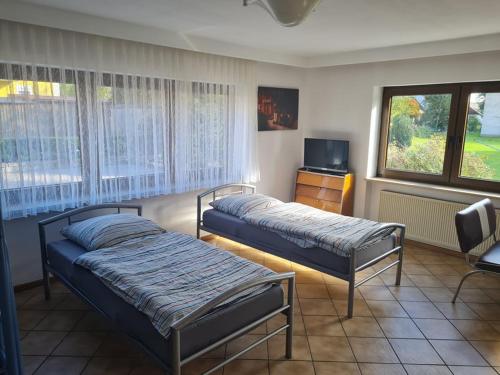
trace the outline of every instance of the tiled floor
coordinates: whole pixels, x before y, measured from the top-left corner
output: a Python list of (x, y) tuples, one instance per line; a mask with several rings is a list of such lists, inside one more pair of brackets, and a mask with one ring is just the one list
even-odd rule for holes
[[(457, 305), (450, 304), (452, 294), (462, 275), (467, 269), (462, 259), (420, 248), (407, 246), (402, 287), (393, 287), (394, 271), (375, 278), (356, 292), (355, 318), (345, 320), (347, 284), (335, 278), (223, 239), (214, 238), (210, 241), (221, 247), (278, 271), (294, 270), (297, 275), (297, 300), (293, 361), (284, 361), (284, 335), (280, 335), (250, 351), (243, 358), (224, 367), (223, 374), (303, 375), (356, 374), (372, 374), (487, 375), (500, 373), (500, 278), (476, 276), (469, 279)], [(108, 329), (107, 323), (64, 289), (60, 284), (55, 284), (53, 300), (45, 303), (40, 287), (17, 294), (25, 369), (27, 374), (156, 374), (162, 373), (155, 364), (124, 337)], [(187, 367), (184, 373), (196, 374), (273, 328), (279, 321), (272, 321)]]

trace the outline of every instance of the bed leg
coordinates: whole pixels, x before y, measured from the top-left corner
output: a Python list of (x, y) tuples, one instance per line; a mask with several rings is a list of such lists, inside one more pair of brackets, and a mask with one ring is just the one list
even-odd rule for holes
[(201, 198), (199, 195), (197, 198), (197, 222), (196, 231), (197, 239), (200, 239), (200, 230), (201, 212)]
[(293, 278), (288, 279), (288, 296), (287, 296), (289, 308), (287, 312), (287, 323), (288, 327), (286, 331), (286, 359), (292, 359), (293, 355), (293, 334), (294, 322), (293, 324), (294, 318), (294, 299), (295, 281), (295, 277), (291, 277)]
[(175, 329), (173, 329), (171, 335), (172, 333), (172, 362), (171, 360), (172, 366), (172, 375), (181, 375), (181, 368), (180, 347), (180, 334), (179, 330)]
[(348, 300), (348, 311), (347, 316), (350, 320), (353, 316), (354, 301), (355, 283), (355, 277), (351, 276), (349, 281)]
[(401, 278), (403, 261), (404, 253), (404, 240), (405, 230), (404, 228), (401, 230), (399, 242), (400, 240), (400, 249), (398, 253), (399, 261), (397, 268), (396, 279), (395, 286), (399, 286), (401, 282)]
[(45, 300), (50, 300), (51, 297), (50, 282), (49, 274), (44, 264), (42, 268), (43, 279), (43, 283)]
[(396, 278), (395, 285), (398, 286), (401, 284), (402, 267), (403, 261), (403, 249), (401, 246), (401, 248), (399, 251), (399, 260), (397, 268)]
[(353, 316), (354, 302), (355, 284), (356, 262), (356, 256), (355, 251), (352, 251), (350, 259), (350, 272), (349, 276), (348, 299), (348, 308), (347, 315), (348, 319), (352, 318)]

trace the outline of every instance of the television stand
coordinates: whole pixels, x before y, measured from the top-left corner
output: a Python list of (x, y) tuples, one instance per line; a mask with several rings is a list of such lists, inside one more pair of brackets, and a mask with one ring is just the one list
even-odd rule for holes
[(353, 216), (354, 174), (348, 173), (341, 175), (334, 175), (330, 173), (308, 171), (302, 168), (297, 171), (296, 185), (294, 197), (294, 201), (327, 211), (349, 216)]

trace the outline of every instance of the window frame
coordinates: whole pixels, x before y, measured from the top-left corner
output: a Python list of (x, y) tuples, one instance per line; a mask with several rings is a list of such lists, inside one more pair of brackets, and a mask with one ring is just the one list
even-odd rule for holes
[[(379, 177), (427, 183), (500, 193), (500, 181), (494, 181), (477, 179), (460, 176), (464, 145), (465, 145), (467, 120), (469, 105), (469, 95), (474, 92), (500, 92), (500, 82), (489, 82), (457, 83), (424, 85), (398, 86), (384, 87), (383, 91), (378, 153), (377, 176)], [(386, 168), (389, 134), (389, 126), (391, 107), (391, 99), (395, 96), (429, 95), (434, 94), (452, 94), (443, 165), (443, 173), (439, 175)]]

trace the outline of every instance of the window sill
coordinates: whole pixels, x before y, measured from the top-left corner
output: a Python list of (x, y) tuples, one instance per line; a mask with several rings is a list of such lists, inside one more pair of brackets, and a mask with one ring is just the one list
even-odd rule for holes
[(410, 181), (393, 179), (386, 178), (380, 177), (366, 177), (365, 180), (372, 183), (384, 183), (397, 185), (402, 186), (406, 186), (418, 188), (422, 188), (431, 190), (462, 194), (484, 198), (491, 198), (500, 200), (500, 194), (496, 193), (461, 188), (457, 187), (437, 185), (433, 184)]

